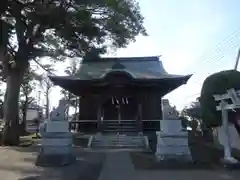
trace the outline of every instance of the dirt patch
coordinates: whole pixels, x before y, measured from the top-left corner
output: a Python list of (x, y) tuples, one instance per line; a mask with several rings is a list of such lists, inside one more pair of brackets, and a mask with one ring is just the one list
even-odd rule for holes
[(63, 180), (97, 180), (102, 168), (105, 158), (105, 153), (91, 152), (87, 152), (77, 149), (79, 148), (74, 148), (74, 153), (77, 157), (77, 161), (73, 164), (68, 166), (54, 168), (50, 167), (44, 168), (46, 167), (38, 167), (34, 165), (37, 155), (38, 147), (34, 146), (28, 147), (0, 147), (0, 157), (1, 155), (0, 164), (0, 177), (4, 177), (4, 180), (11, 180), (15, 179), (22, 180), (50, 180), (54, 179)]

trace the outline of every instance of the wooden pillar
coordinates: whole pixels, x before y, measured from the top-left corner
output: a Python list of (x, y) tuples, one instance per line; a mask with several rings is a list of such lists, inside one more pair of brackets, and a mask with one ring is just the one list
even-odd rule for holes
[(138, 103), (138, 113), (137, 120), (138, 128), (138, 132), (141, 132), (139, 133), (143, 132), (142, 117), (142, 104), (140, 103)]
[(159, 131), (160, 127), (160, 122), (158, 121), (162, 119), (161, 102), (161, 94), (157, 92), (152, 92), (144, 91), (142, 95), (142, 119), (144, 120), (143, 123), (143, 131)]
[(135, 96), (136, 100), (136, 107), (137, 105), (136, 110), (137, 114), (136, 118), (137, 130), (140, 134), (141, 133), (143, 132), (143, 121), (142, 123), (143, 117), (143, 108), (142, 106), (144, 98), (144, 94), (141, 93), (143, 92), (138, 92), (137, 96)]
[(118, 113), (118, 125), (119, 129), (117, 130), (119, 135), (120, 132), (121, 134), (121, 128), (122, 130), (121, 125), (121, 105), (120, 104), (116, 106)]
[(102, 113), (102, 106), (99, 102), (98, 106), (97, 117), (97, 132), (101, 132), (102, 130), (102, 123), (101, 119)]
[(104, 106), (103, 108), (104, 103), (106, 100), (107, 96), (104, 94), (99, 94), (97, 97), (97, 108), (98, 106), (97, 115), (97, 132), (103, 132), (104, 128), (104, 120), (101, 118), (104, 118)]

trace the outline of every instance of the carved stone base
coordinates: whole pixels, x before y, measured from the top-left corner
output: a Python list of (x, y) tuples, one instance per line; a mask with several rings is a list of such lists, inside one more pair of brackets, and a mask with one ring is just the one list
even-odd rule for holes
[(157, 133), (158, 137), (158, 141), (155, 154), (156, 158), (158, 161), (165, 160), (177, 159), (187, 161), (192, 161), (192, 159), (189, 147), (188, 148), (188, 143), (187, 134), (184, 132), (180, 132), (177, 134), (172, 134), (161, 132), (159, 132)]
[(35, 161), (36, 166), (53, 167), (64, 166), (72, 164), (76, 161), (76, 158), (74, 154), (56, 154), (58, 155), (52, 154), (45, 154), (41, 153), (37, 156), (36, 163)]

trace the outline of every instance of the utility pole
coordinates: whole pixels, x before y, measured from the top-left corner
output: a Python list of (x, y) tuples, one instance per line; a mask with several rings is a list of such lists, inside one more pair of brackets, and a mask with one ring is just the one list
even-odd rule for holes
[(239, 47), (236, 59), (236, 64), (235, 62), (234, 70), (237, 70), (238, 65), (240, 57), (240, 49)]

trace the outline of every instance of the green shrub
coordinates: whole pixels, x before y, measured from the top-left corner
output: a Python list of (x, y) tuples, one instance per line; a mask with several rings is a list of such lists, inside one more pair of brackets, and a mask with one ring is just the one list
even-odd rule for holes
[[(240, 72), (235, 70), (228, 70), (226, 71), (222, 71), (209, 76), (205, 80), (202, 87), (200, 101), (202, 117), (203, 123), (208, 127), (214, 127), (219, 126), (222, 124), (221, 117), (221, 113), (220, 111), (216, 111), (216, 107), (218, 103), (214, 101), (213, 95), (216, 94), (221, 94), (226, 93), (227, 90), (232, 88), (239, 89), (240, 89)], [(230, 114), (234, 116), (236, 114), (234, 113), (230, 113)]]

